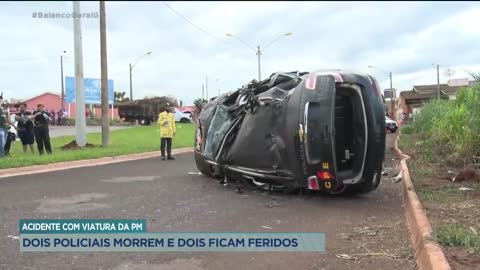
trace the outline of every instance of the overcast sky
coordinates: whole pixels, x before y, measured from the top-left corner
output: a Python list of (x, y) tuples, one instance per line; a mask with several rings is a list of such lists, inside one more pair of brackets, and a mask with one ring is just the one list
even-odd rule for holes
[[(129, 92), (129, 64), (150, 50), (152, 54), (141, 59), (133, 70), (133, 82), (134, 98), (141, 98), (147, 95), (173, 95), (188, 104), (201, 95), (201, 89), (207, 75), (210, 98), (220, 91), (234, 90), (257, 76), (257, 58), (254, 51), (236, 39), (225, 35), (229, 31), (252, 46), (264, 46), (284, 33), (293, 32), (291, 36), (280, 38), (262, 53), (262, 79), (277, 71), (311, 71), (324, 68), (337, 68), (369, 73), (377, 77), (383, 89), (389, 87), (388, 72), (393, 71), (393, 87), (402, 90), (410, 90), (414, 84), (436, 84), (436, 69), (431, 63), (440, 63), (441, 82), (446, 84), (448, 68), (454, 70), (453, 78), (467, 78), (461, 67), (480, 73), (480, 58), (478, 49), (480, 42), (480, 5), (476, 2), (296, 2), (166, 2), (175, 10), (206, 32), (202, 32), (160, 2), (106, 2), (107, 25), (108, 67), (109, 79), (114, 79), (114, 90)], [(54, 2), (0, 2), (0, 52), (0, 91), (4, 91), (6, 98), (25, 98), (48, 91), (60, 93), (60, 55), (65, 49), (64, 76), (74, 76), (73, 31), (73, 19), (32, 18), (33, 12), (72, 13), (72, 2)], [(98, 18), (82, 19), (84, 75), (90, 78), (100, 78), (100, 39)], [(98, 12), (98, 2), (81, 2), (81, 11), (85, 13)], [(377, 66), (381, 69), (369, 69), (369, 65)]]

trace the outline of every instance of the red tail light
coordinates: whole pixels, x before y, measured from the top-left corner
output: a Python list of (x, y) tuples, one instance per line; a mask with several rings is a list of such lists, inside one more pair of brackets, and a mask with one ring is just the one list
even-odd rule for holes
[(321, 171), (317, 172), (317, 174), (318, 179), (319, 179), (323, 181), (329, 180), (333, 180), (334, 179), (333, 175), (330, 172), (326, 171)]
[(317, 177), (315, 176), (311, 176), (307, 178), (308, 182), (308, 189), (315, 190), (319, 190), (319, 186)]

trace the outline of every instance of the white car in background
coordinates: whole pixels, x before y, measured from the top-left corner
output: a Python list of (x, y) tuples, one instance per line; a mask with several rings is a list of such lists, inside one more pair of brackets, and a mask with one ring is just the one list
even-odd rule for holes
[(179, 110), (175, 109), (174, 108), (174, 113), (173, 113), (175, 121), (177, 122), (184, 123), (191, 123), (192, 121), (192, 115), (188, 113), (180, 112)]
[(385, 117), (386, 127), (391, 133), (395, 133), (397, 131), (398, 127), (397, 122), (393, 120), (386, 116)]

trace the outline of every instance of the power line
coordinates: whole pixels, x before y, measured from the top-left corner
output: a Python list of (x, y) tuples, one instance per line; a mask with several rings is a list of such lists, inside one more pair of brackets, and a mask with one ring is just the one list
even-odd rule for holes
[(166, 7), (183, 19), (196, 28), (202, 32), (215, 39), (220, 40), (220, 39), (195, 24), (186, 17), (174, 9), (169, 5), (165, 2), (162, 2)]

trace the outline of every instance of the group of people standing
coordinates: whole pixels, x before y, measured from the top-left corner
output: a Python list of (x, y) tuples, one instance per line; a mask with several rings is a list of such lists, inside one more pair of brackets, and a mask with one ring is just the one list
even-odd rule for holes
[(11, 143), (15, 138), (15, 134), (9, 132), (10, 128), (14, 128), (17, 130), (17, 134), (21, 141), (24, 153), (26, 153), (29, 147), (32, 154), (35, 153), (33, 144), (36, 142), (38, 152), (41, 156), (45, 151), (49, 154), (53, 153), (50, 141), (49, 130), (49, 124), (52, 119), (47, 111), (44, 110), (44, 104), (37, 104), (37, 110), (31, 112), (27, 111), (26, 104), (19, 104), (19, 112), (15, 114), (15, 120), (17, 123), (16, 127), (11, 120), (8, 110), (3, 107), (3, 92), (0, 96), (0, 157), (7, 156), (9, 155)]

